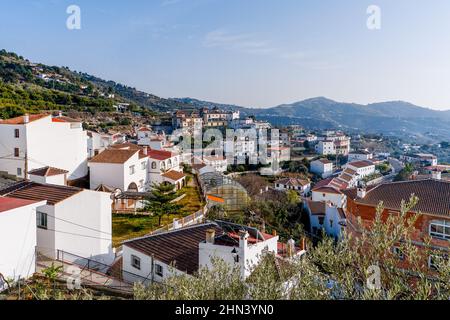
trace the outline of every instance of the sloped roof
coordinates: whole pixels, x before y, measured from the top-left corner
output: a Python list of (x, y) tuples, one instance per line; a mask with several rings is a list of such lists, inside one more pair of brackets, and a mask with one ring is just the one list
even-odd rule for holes
[(310, 183), (309, 181), (301, 179), (293, 178), (285, 178), (276, 181), (275, 184), (279, 184), (291, 186), (295, 187), (299, 186), (303, 187), (309, 185)]
[(4, 189), (0, 191), (0, 195), (21, 199), (35, 201), (42, 201), (46, 200), (49, 205), (53, 205), (65, 200), (83, 191), (84, 190), (79, 188), (73, 187), (69, 187), (56, 185), (44, 184), (39, 184), (34, 182), (28, 181), (23, 181)]
[(177, 181), (185, 177), (185, 174), (183, 172), (179, 172), (174, 170), (172, 170), (167, 172), (163, 174), (162, 175), (162, 176), (169, 179), (173, 181)]
[(138, 150), (126, 149), (117, 149), (111, 148), (105, 150), (91, 159), (91, 160), (88, 161), (91, 163), (101, 163), (118, 164), (122, 164), (126, 162), (127, 161), (138, 152), (140, 152)]
[(356, 189), (347, 190), (346, 194), (350, 197), (357, 203), (372, 206), (377, 206), (382, 200), (385, 208), (389, 209), (400, 210), (402, 200), (408, 201), (413, 193), (420, 199), (413, 211), (428, 214), (438, 215), (450, 217), (450, 182), (439, 180), (427, 179), (429, 180), (419, 180), (381, 184), (367, 191), (366, 196), (362, 199), (357, 198), (356, 193)]
[(0, 213), (4, 212), (18, 208), (30, 205), (35, 203), (39, 201), (36, 201), (28, 200), (12, 198), (8, 197), (0, 197)]
[(149, 256), (154, 256), (154, 258), (168, 265), (174, 264), (176, 269), (192, 274), (198, 270), (199, 266), (199, 243), (206, 239), (206, 231), (210, 229), (214, 229), (218, 235), (224, 231), (214, 223), (207, 223), (173, 231), (124, 242), (123, 245), (129, 247)]
[(69, 171), (52, 167), (47, 166), (47, 167), (40, 168), (33, 170), (29, 171), (29, 174), (32, 175), (46, 177), (55, 176), (60, 175), (67, 174)]
[(147, 154), (149, 158), (157, 160), (166, 160), (171, 158), (175, 155), (168, 151), (151, 149), (152, 150), (149, 150)]
[[(0, 124), (17, 125), (21, 125), (25, 124), (24, 120), (24, 116), (21, 116), (17, 117), (5, 120), (0, 120)], [(46, 117), (47, 117), (51, 116), (47, 114), (36, 114), (34, 115), (29, 115), (29, 123), (34, 121), (42, 119)]]

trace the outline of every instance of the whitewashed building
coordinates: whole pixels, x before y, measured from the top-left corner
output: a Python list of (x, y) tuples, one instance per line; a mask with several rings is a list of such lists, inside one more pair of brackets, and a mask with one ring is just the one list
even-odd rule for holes
[(87, 131), (87, 135), (88, 139), (87, 143), (88, 149), (88, 157), (91, 158), (95, 156), (103, 151), (107, 148), (113, 145), (118, 143), (122, 143), (126, 142), (126, 136), (120, 133), (112, 134), (108, 134), (91, 131)]
[(358, 176), (358, 180), (360, 180), (366, 177), (375, 173), (375, 166), (373, 162), (366, 160), (362, 160), (364, 161), (358, 161), (347, 163), (345, 167), (354, 171), (355, 171)]
[(313, 161), (310, 164), (310, 171), (322, 177), (322, 178), (326, 178), (332, 175), (334, 171), (334, 167), (333, 162), (327, 159), (321, 159)]
[(316, 201), (308, 200), (304, 202), (304, 207), (309, 216), (310, 226), (310, 233), (320, 236), (323, 230), (325, 234), (336, 239), (341, 238), (345, 229), (346, 223), (346, 217), (343, 208), (338, 208), (329, 202), (323, 201)]
[(28, 171), (48, 166), (59, 168), (68, 171), (68, 180), (75, 180), (86, 176), (88, 171), (87, 164), (87, 136), (80, 122), (64, 117), (54, 117), (44, 114), (26, 115), (11, 119), (0, 121), (0, 162), (0, 172), (4, 172), (22, 178), (26, 178)]
[(366, 150), (356, 150), (358, 151), (353, 151), (349, 153), (348, 158), (348, 162), (362, 161), (369, 160), (373, 159), (373, 153), (370, 152)]
[[(27, 278), (33, 275), (35, 271), (35, 251), (37, 243), (36, 234), (37, 234), (36, 219), (36, 208), (46, 205), (46, 201), (37, 201), (4, 197), (0, 197), (0, 273), (6, 279), (18, 280), (20, 278)], [(0, 292), (7, 288), (7, 286), (0, 277)]]
[(86, 258), (109, 264), (113, 261), (114, 257), (112, 250), (112, 226), (111, 201), (109, 193), (99, 192), (71, 187), (43, 184), (27, 181), (23, 181), (0, 191), (0, 195), (12, 198), (39, 202), (41, 204), (36, 209), (36, 217), (32, 222), (37, 225), (37, 239), (36, 243), (39, 252), (51, 258), (56, 258), (58, 249), (63, 251)]
[(105, 150), (93, 158), (89, 160), (90, 176), (90, 187), (93, 191), (101, 185), (105, 185), (115, 189), (119, 189), (122, 191), (132, 191), (141, 192), (149, 189), (148, 163), (147, 149), (142, 149), (138, 146), (128, 143), (121, 144)]
[(29, 172), (29, 180), (39, 183), (46, 184), (60, 185), (63, 186), (67, 185), (67, 177), (68, 171), (66, 170), (51, 167), (46, 167), (36, 169)]
[(227, 171), (227, 169), (228, 163), (226, 158), (222, 156), (204, 156), (203, 158), (203, 162), (208, 166), (213, 167), (217, 172), (221, 172), (222, 173)]
[(193, 275), (201, 268), (210, 268), (212, 259), (217, 258), (221, 259), (227, 263), (240, 266), (242, 278), (247, 278), (265, 252), (286, 258), (290, 258), (301, 255), (305, 252), (297, 247), (292, 239), (287, 246), (278, 242), (278, 236), (269, 235), (252, 228), (230, 224), (226, 227), (219, 222), (201, 224), (172, 231), (131, 240), (123, 243), (123, 260), (122, 270), (125, 271), (123, 275), (126, 280), (133, 282), (142, 282), (145, 278), (149, 282), (161, 282), (165, 279), (175, 274), (186, 274)]
[(301, 195), (304, 195), (310, 192), (311, 188), (311, 182), (307, 180), (302, 179), (290, 178), (284, 178), (276, 181), (275, 182), (275, 189), (281, 191), (285, 191), (292, 190), (297, 192)]

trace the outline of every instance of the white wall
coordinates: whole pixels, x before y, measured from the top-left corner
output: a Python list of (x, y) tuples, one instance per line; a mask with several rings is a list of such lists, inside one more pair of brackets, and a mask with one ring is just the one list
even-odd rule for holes
[[(152, 269), (152, 258), (149, 256), (129, 247), (124, 243), (122, 256), (123, 258), (122, 267), (124, 280), (131, 283), (138, 282), (143, 282), (147, 284), (151, 283), (152, 279), (156, 282), (161, 282), (165, 279), (170, 277), (174, 275), (180, 275), (185, 273), (173, 268), (166, 264), (162, 262), (155, 259), (153, 263), (162, 266), (163, 270), (163, 276), (161, 277), (155, 273), (155, 269)], [(140, 259), (140, 270), (133, 267), (131, 262), (131, 258), (132, 254)]]
[(39, 248), (43, 248), (43, 251), (50, 251), (62, 250), (86, 258), (90, 258), (108, 264), (112, 263), (114, 256), (112, 252), (112, 226), (111, 199), (108, 193), (83, 190), (83, 191), (53, 206), (45, 205), (37, 209), (48, 214), (48, 230), (38, 229), (38, 235), (37, 242)]
[(318, 191), (314, 191), (313, 189), (312, 194), (312, 201), (318, 202), (323, 201), (327, 202), (328, 201), (330, 202), (339, 208), (340, 208), (344, 207), (346, 200), (346, 196), (342, 194), (326, 193), (325, 193)]
[(66, 185), (66, 179), (64, 174), (52, 176), (47, 176), (49, 177), (33, 175), (30, 174), (29, 177), (30, 180), (37, 183), (44, 184), (50, 184), (64, 186)]
[(128, 186), (125, 186), (124, 164), (97, 163), (89, 162), (90, 174), (90, 189), (95, 190), (99, 185), (103, 184), (114, 188), (118, 188), (124, 192)]
[[(51, 166), (69, 171), (68, 179), (71, 180), (83, 177), (87, 175), (87, 136), (85, 131), (81, 128), (81, 124), (52, 122), (50, 116), (29, 123), (25, 125), (10, 125), (4, 124), (0, 125), (0, 158), (0, 171), (5, 171), (13, 175), (17, 175), (17, 168), (21, 168), (23, 173), (21, 177), (24, 177), (25, 169), (25, 155), (27, 152), (28, 162), (28, 171), (47, 166)], [(20, 152), (20, 158), (14, 158), (14, 148), (19, 148)], [(14, 138), (14, 129), (19, 129), (20, 134), (20, 138)], [(76, 128), (72, 128), (78, 125), (80, 125)]]
[[(45, 201), (14, 209), (0, 213), (0, 272), (7, 278), (14, 278), (16, 281), (19, 277), (27, 278), (35, 272), (35, 258), (36, 236), (36, 207), (45, 204)], [(0, 280), (0, 291), (5, 289)]]

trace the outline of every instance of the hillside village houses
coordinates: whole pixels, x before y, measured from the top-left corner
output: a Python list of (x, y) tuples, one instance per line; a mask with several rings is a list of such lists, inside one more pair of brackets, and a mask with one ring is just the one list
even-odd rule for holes
[(178, 190), (185, 186), (185, 176), (181, 167), (181, 163), (180, 156), (171, 152), (163, 150), (155, 150), (129, 143), (117, 144), (106, 150), (89, 160), (90, 176), (90, 188), (96, 190), (101, 184), (113, 189), (118, 189), (121, 191), (127, 191), (142, 192), (150, 190), (153, 184), (170, 183)]
[(315, 145), (315, 149), (318, 154), (323, 156), (330, 155), (338, 155), (347, 156), (350, 151), (350, 144), (351, 138), (347, 136), (341, 132), (329, 131), (325, 131), (323, 135), (317, 138), (317, 144)]
[(36, 115), (26, 115), (6, 120), (0, 120), (0, 171), (21, 178), (27, 178), (28, 171), (48, 166), (59, 168), (68, 171), (67, 176), (68, 180), (74, 180), (82, 178), (86, 176), (88, 172), (87, 162), (88, 152), (86, 131), (84, 131), (80, 122), (71, 119), (60, 115), (56, 117), (45, 114), (38, 114)]
[(210, 222), (160, 234), (148, 236), (124, 242), (123, 251), (122, 269), (124, 278), (131, 282), (140, 281), (144, 278), (149, 281), (161, 282), (172, 275), (187, 274), (192, 275), (203, 267), (211, 268), (213, 258), (221, 258), (225, 262), (231, 265), (239, 265), (241, 272), (241, 277), (245, 279), (250, 275), (252, 270), (258, 263), (264, 253), (271, 253), (278, 259), (291, 259), (300, 256), (305, 253), (304, 248), (297, 248), (293, 239), (286, 244), (278, 242), (279, 236), (266, 234), (254, 228), (218, 221)]
[(294, 178), (281, 178), (283, 179), (276, 180), (274, 184), (275, 186), (275, 190), (284, 191), (292, 190), (295, 191), (301, 195), (305, 195), (309, 193), (311, 188), (311, 182), (307, 180)]
[(87, 133), (88, 138), (87, 142), (88, 152), (88, 157), (91, 158), (103, 151), (110, 146), (118, 143), (122, 143), (126, 142), (126, 135), (119, 133), (112, 134), (100, 133), (93, 131), (88, 130)]
[(348, 162), (361, 161), (368, 160), (372, 160), (373, 158), (373, 153), (370, 152), (366, 150), (357, 150), (355, 151), (351, 151), (348, 156)]

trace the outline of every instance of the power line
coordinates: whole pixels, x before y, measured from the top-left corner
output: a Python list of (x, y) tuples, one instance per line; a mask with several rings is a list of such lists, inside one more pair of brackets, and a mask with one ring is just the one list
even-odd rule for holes
[(46, 215), (58, 220), (60, 220), (70, 224), (75, 225), (79, 227), (80, 227), (93, 231), (101, 233), (108, 235), (112, 235), (113, 234), (109, 233), (99, 230), (89, 227), (84, 225), (78, 224), (74, 222), (60, 218), (57, 217), (49, 214), (46, 214)]

